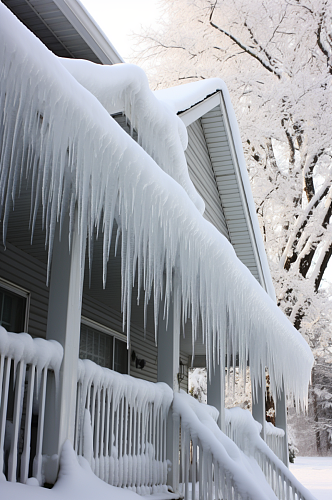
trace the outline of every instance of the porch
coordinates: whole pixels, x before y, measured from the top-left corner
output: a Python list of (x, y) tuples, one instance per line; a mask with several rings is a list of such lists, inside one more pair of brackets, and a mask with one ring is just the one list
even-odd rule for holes
[[(80, 360), (78, 364), (74, 421), (69, 423), (74, 431), (73, 446), (77, 454), (88, 461), (93, 472), (102, 480), (114, 486), (131, 489), (142, 495), (175, 493), (189, 500), (221, 499), (225, 500), (248, 499), (313, 500), (312, 496), (294, 477), (273, 451), (278, 452), (282, 432), (269, 428), (269, 433), (275, 450), (270, 449), (260, 436), (260, 427), (246, 410), (225, 410), (226, 433), (222, 432), (216, 423), (218, 412), (215, 408), (202, 404), (183, 392), (173, 392), (167, 384), (147, 382), (103, 368), (89, 360)], [(2, 385), (0, 413), (0, 463), (7, 481), (27, 483), (29, 477), (35, 477), (40, 485), (54, 482), (56, 478), (58, 455), (48, 456), (45, 452), (54, 438), (54, 428), (50, 429), (50, 409), (57, 415), (62, 396), (59, 381), (63, 351), (57, 342), (35, 339), (25, 334), (10, 334), (0, 327), (0, 381)]]

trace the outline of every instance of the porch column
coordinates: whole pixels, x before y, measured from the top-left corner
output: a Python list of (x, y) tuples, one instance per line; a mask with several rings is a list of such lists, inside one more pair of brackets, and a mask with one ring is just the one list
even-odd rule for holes
[(207, 374), (207, 404), (215, 407), (219, 412), (218, 425), (223, 432), (225, 432), (225, 367), (223, 362), (220, 359), (218, 365), (216, 361), (215, 367), (211, 366)]
[(284, 430), (285, 434), (283, 438), (283, 450), (281, 459), (288, 468), (289, 464), (288, 442), (287, 427), (287, 418), (286, 397), (283, 389), (278, 398), (278, 395), (275, 402), (275, 426)]
[[(262, 429), (260, 435), (265, 442), (265, 423), (266, 419), (265, 404), (266, 381), (265, 374), (265, 370), (263, 370), (261, 381), (260, 383), (255, 384), (252, 379), (252, 415), (254, 419), (262, 425)], [(257, 391), (256, 388), (256, 384), (257, 386)]]
[[(43, 453), (49, 456), (60, 455), (63, 444), (68, 439), (74, 445), (74, 429), (76, 405), (77, 375), (79, 351), (81, 312), (81, 267), (78, 225), (76, 219), (72, 241), (71, 250), (69, 254), (69, 216), (62, 227), (61, 242), (59, 240), (59, 223), (56, 232), (54, 240), (49, 291), (49, 301), (46, 338), (56, 340), (64, 347), (64, 355), (61, 367), (59, 385), (56, 400), (54, 396), (55, 384), (54, 378), (49, 380), (48, 395), (45, 412), (45, 424)], [(52, 483), (56, 478), (58, 467), (58, 460), (54, 460), (46, 466), (47, 477), (46, 482)]]
[[(160, 304), (159, 318), (158, 323), (158, 363), (157, 374), (158, 382), (164, 382), (168, 384), (175, 393), (179, 391), (178, 377), (180, 350), (180, 304), (178, 287), (175, 284), (175, 289), (169, 309), (168, 318), (168, 322), (167, 326), (164, 318), (164, 303)], [(166, 437), (166, 453), (167, 459), (171, 461), (172, 467), (167, 479), (168, 483), (172, 487), (174, 491), (178, 491), (179, 479), (179, 423), (175, 417), (173, 417), (172, 406), (168, 415)]]

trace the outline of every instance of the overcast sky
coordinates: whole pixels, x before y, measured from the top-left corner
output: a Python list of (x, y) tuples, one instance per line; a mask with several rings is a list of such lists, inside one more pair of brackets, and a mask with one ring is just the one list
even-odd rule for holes
[(133, 42), (129, 35), (133, 32), (139, 32), (142, 26), (148, 26), (153, 24), (158, 15), (157, 0), (80, 0), (110, 40), (122, 57), (126, 60), (131, 52), (131, 46)]

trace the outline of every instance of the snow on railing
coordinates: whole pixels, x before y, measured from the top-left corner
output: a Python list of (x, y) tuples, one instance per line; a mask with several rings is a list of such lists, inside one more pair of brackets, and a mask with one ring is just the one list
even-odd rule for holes
[[(264, 476), (257, 463), (249, 458), (220, 430), (211, 414), (206, 407), (190, 396), (184, 393), (174, 393), (173, 408), (173, 419), (178, 424), (181, 437), (180, 469), (182, 482), (182, 490), (185, 500), (210, 500), (220, 498), (224, 500), (276, 500), (276, 496), (267, 483)], [(181, 485), (175, 484), (176, 489)]]
[[(314, 496), (298, 481), (284, 464), (273, 452), (260, 436), (261, 424), (255, 421), (249, 411), (238, 408), (233, 408), (225, 411), (226, 433), (247, 456), (254, 457), (257, 462), (264, 473), (266, 479), (278, 498), (281, 500), (316, 500)], [(280, 438), (283, 430), (274, 428), (273, 431), (268, 424), (266, 428), (272, 440)]]
[(276, 427), (270, 422), (265, 422), (265, 439), (266, 443), (276, 456), (281, 460), (283, 456), (283, 440), (285, 433), (283, 429)]
[[(47, 379), (49, 371), (54, 371), (56, 386), (58, 387), (59, 371), (63, 355), (62, 346), (57, 342), (38, 338), (34, 339), (26, 333), (17, 334), (8, 332), (0, 325), (0, 389), (0, 442), (0, 479), (6, 477), (8, 481), (26, 483), (30, 474), (42, 483), (42, 453)], [(31, 438), (34, 433), (35, 439)]]
[(129, 488), (140, 494), (147, 494), (167, 491), (166, 425), (168, 411), (173, 398), (173, 392), (166, 384), (160, 383), (155, 384), (124, 375), (102, 367), (88, 360), (80, 360), (79, 364), (75, 440), (75, 449), (78, 454), (84, 456), (89, 462), (94, 473), (101, 479), (114, 486)]

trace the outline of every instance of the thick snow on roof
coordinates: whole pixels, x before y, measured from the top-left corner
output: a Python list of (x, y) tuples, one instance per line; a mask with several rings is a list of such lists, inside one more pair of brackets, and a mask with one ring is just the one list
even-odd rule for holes
[(189, 109), (209, 96), (219, 91), (226, 91), (228, 95), (226, 84), (219, 78), (212, 78), (212, 79), (193, 82), (165, 89), (154, 91), (154, 94), (157, 99), (165, 103), (176, 113), (180, 113)]
[[(216, 229), (203, 218), (197, 207), (199, 203), (189, 185), (184, 185), (185, 177), (174, 171), (174, 165), (181, 167), (185, 143), (179, 119), (162, 105), (155, 114), (156, 100), (149, 97), (144, 78), (135, 73), (130, 85), (122, 87), (125, 69), (113, 65), (110, 99), (115, 103), (123, 99), (126, 112), (141, 137), (141, 142), (151, 155), (125, 133), (110, 116), (104, 106), (69, 73), (59, 59), (49, 51), (0, 3), (0, 118), (1, 130), (0, 199), (3, 210), (4, 241), (10, 212), (26, 179), (31, 190), (32, 212), (32, 231), (39, 206), (42, 205), (43, 219), (50, 259), (56, 223), (69, 211), (72, 231), (76, 206), (79, 227), (81, 260), (83, 269), (86, 241), (94, 238), (95, 228), (102, 227), (104, 247), (104, 280), (108, 261), (113, 223), (116, 218), (121, 239), (122, 305), (129, 340), (132, 288), (137, 275), (139, 288), (144, 291), (144, 304), (153, 296), (156, 323), (161, 296), (165, 294), (167, 311), (175, 285), (179, 287), (183, 318), (192, 322), (194, 339), (200, 323), (206, 345), (208, 363), (224, 359), (225, 353), (239, 353), (240, 365), (244, 371), (249, 357), (253, 379), (259, 382), (265, 365), (269, 369), (274, 393), (283, 387), (305, 405), (313, 357), (307, 344), (236, 256), (232, 246)], [(99, 81), (102, 67), (90, 64), (85, 80), (92, 81), (95, 70)], [(152, 158), (160, 158), (160, 166)], [(144, 110), (144, 122), (139, 116)], [(164, 121), (172, 125), (163, 128)], [(106, 77), (104, 87), (110, 83)]]

